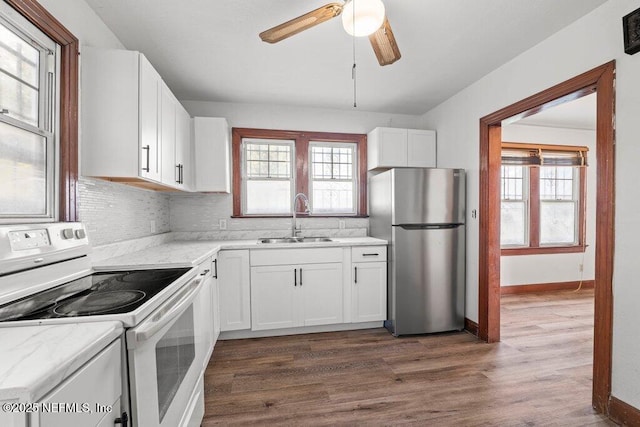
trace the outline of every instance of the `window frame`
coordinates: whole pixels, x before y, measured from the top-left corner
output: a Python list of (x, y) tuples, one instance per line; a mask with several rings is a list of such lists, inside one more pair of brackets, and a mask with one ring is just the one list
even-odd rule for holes
[[(528, 170), (528, 190), (529, 194), (528, 201), (528, 246), (501, 246), (501, 255), (507, 256), (566, 253), (578, 253), (585, 252), (587, 246), (585, 241), (586, 217), (585, 213), (586, 205), (586, 167), (578, 167), (578, 180), (577, 187), (579, 199), (577, 205), (577, 242), (572, 245), (560, 245), (540, 244), (540, 166), (526, 166)], [(505, 142), (503, 148), (512, 149), (520, 145), (525, 149), (531, 149), (552, 150), (570, 152), (587, 152), (589, 148), (582, 146), (570, 146), (539, 144), (524, 144)]]
[(57, 221), (66, 222), (78, 221), (78, 107), (78, 70), (79, 40), (57, 20), (41, 5), (35, 0), (4, 0), (9, 5), (57, 44), (60, 48), (59, 65), (59, 82), (58, 125), (59, 135), (58, 158), (59, 164), (57, 181), (58, 185), (58, 206), (53, 208), (58, 212)]
[(357, 214), (358, 210), (358, 176), (357, 172), (359, 167), (359, 162), (357, 156), (358, 148), (356, 143), (343, 142), (344, 146), (338, 148), (349, 148), (352, 152), (352, 178), (348, 180), (339, 178), (330, 180), (324, 179), (314, 179), (312, 170), (313, 162), (312, 155), (313, 147), (328, 148), (335, 148), (330, 142), (310, 140), (308, 148), (309, 168), (309, 192), (308, 197), (312, 212), (314, 207), (313, 182), (347, 182), (351, 183), (353, 192), (352, 199), (353, 210), (351, 212), (321, 213), (316, 215), (328, 214), (329, 215), (341, 215), (352, 216)]
[(310, 142), (333, 143), (348, 143), (355, 144), (357, 153), (355, 158), (356, 164), (356, 185), (357, 193), (355, 214), (338, 213), (334, 214), (308, 214), (297, 212), (296, 217), (367, 217), (367, 134), (318, 132), (245, 128), (233, 128), (232, 129), (233, 197), (233, 218), (259, 218), (263, 217), (274, 218), (280, 217), (285, 218), (292, 217), (291, 213), (287, 215), (276, 214), (272, 215), (247, 215), (242, 212), (244, 199), (242, 173), (242, 139), (289, 140), (294, 140), (295, 167), (294, 172), (294, 194), (301, 193), (309, 196), (310, 182)]

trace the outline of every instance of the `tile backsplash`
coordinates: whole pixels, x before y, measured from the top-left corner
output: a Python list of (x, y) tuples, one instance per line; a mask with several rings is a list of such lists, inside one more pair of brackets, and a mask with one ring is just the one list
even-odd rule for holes
[[(226, 240), (245, 239), (252, 239), (262, 237), (279, 237), (291, 235), (291, 218), (231, 218), (232, 210), (232, 194), (189, 194), (183, 193), (170, 195), (170, 227), (176, 239)], [(303, 218), (298, 221), (303, 236), (316, 236), (353, 237), (366, 236), (369, 223), (368, 218)], [(226, 230), (220, 229), (220, 220), (226, 221)], [(340, 229), (340, 221), (344, 221), (345, 228)]]
[(79, 218), (85, 224), (91, 244), (95, 246), (170, 232), (170, 206), (168, 194), (140, 189), (130, 186), (92, 178), (81, 177), (78, 182), (79, 198)]
[[(232, 196), (228, 194), (165, 193), (146, 190), (122, 184), (96, 179), (81, 177), (78, 182), (79, 194), (79, 219), (85, 224), (92, 246), (99, 246), (171, 232), (171, 238), (179, 240), (221, 240), (256, 239), (260, 237), (281, 237), (291, 235), (291, 218), (231, 218), (232, 210)], [(359, 237), (367, 235), (369, 223), (368, 218), (301, 218), (298, 222), (303, 236)], [(220, 220), (226, 221), (226, 229), (220, 229)], [(345, 228), (340, 228), (342, 220)]]

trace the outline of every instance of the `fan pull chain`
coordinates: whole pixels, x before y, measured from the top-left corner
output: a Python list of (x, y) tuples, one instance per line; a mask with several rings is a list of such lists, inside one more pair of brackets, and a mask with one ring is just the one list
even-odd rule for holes
[(353, 91), (353, 107), (357, 109), (357, 84), (356, 61), (356, 41), (355, 30), (356, 0), (352, 0), (353, 2), (353, 12), (352, 19), (353, 25), (352, 46), (353, 64), (352, 69)]

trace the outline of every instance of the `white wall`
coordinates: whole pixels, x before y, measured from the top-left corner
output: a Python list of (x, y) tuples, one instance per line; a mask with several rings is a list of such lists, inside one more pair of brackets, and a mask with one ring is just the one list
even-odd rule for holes
[[(640, 7), (640, 0), (610, 0), (599, 8), (484, 77), (424, 115), (421, 124), (438, 131), (438, 164), (443, 167), (462, 167), (468, 170), (468, 213), (477, 208), (479, 195), (479, 118), (612, 60), (617, 60), (616, 103), (616, 196), (614, 274), (614, 318), (612, 395), (640, 409), (640, 340), (637, 333), (637, 324), (640, 320), (640, 287), (637, 283), (640, 272), (640, 263), (637, 259), (637, 243), (640, 237), (640, 198), (638, 194), (638, 160), (640, 156), (640, 119), (640, 54), (631, 56), (624, 54), (621, 17)], [(468, 216), (467, 317), (474, 321), (478, 320), (478, 221)]]
[(192, 116), (219, 117), (226, 117), (231, 127), (239, 127), (290, 130), (347, 133), (367, 133), (374, 128), (380, 126), (414, 128), (419, 122), (420, 116), (366, 112), (357, 109), (349, 110), (341, 110), (275, 105), (186, 101), (180, 101)]
[[(577, 253), (542, 255), (501, 256), (501, 286), (577, 281), (594, 279), (594, 269), (596, 194), (597, 163), (595, 145), (595, 131), (589, 130), (558, 128), (512, 124), (502, 127), (502, 140), (510, 142), (528, 142), (533, 143), (584, 146), (589, 147), (586, 189), (587, 198), (586, 215), (586, 242), (588, 246), (585, 253)], [(582, 271), (580, 265), (585, 266)]]

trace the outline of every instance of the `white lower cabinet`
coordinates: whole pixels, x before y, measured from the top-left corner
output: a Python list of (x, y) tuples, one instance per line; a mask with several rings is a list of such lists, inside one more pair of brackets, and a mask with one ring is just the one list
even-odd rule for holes
[(387, 266), (386, 262), (362, 262), (353, 264), (352, 273), (352, 322), (365, 322), (382, 320), (386, 320), (387, 316)]
[(321, 263), (315, 264), (261, 266), (251, 267), (251, 304), (252, 330), (262, 330), (343, 323), (343, 303), (342, 263)]
[(121, 341), (118, 339), (111, 344), (37, 403), (42, 410), (29, 414), (29, 425), (36, 427), (79, 426), (114, 426), (116, 418), (121, 418), (121, 397), (122, 391), (121, 366)]
[(218, 275), (220, 315), (220, 331), (226, 331), (251, 329), (250, 292), (250, 281), (249, 250), (226, 250), (220, 252), (218, 256)]

